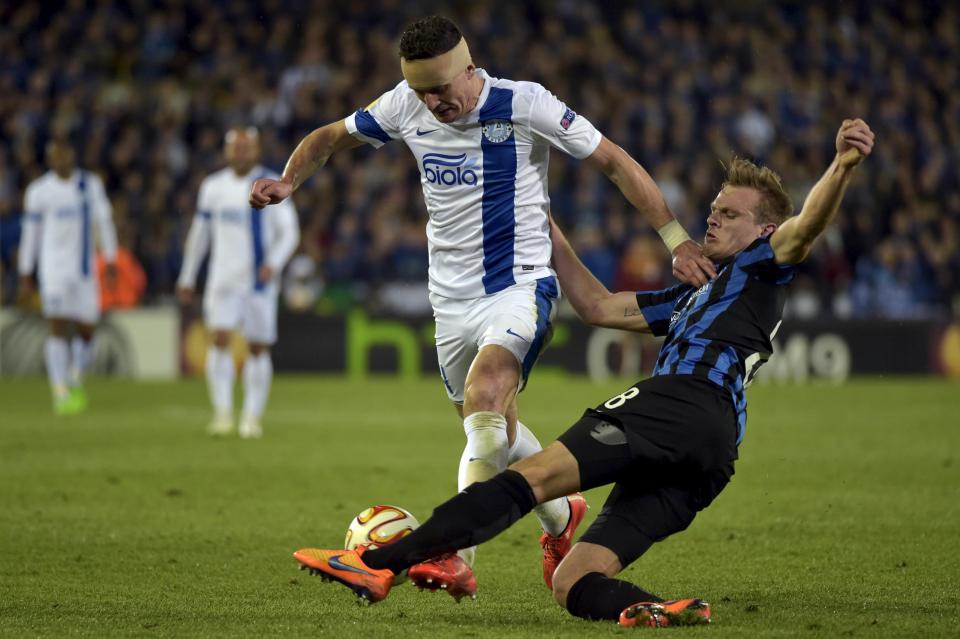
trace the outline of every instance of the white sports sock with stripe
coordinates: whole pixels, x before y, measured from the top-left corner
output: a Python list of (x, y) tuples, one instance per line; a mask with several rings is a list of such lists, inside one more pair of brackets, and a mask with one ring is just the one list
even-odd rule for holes
[(93, 339), (87, 340), (76, 334), (71, 341), (70, 385), (74, 386), (78, 386), (82, 385), (85, 374), (92, 360), (93, 348)]
[(69, 349), (67, 339), (51, 335), (45, 341), (45, 358), (49, 382), (55, 398), (60, 399), (66, 397), (68, 393), (67, 385), (69, 362)]
[(243, 417), (258, 422), (262, 416), (268, 399), (273, 374), (272, 361), (269, 352), (263, 352), (258, 355), (249, 355), (246, 360), (243, 371), (244, 385), (244, 398)]
[(235, 373), (235, 368), (233, 358), (228, 348), (221, 349), (212, 344), (208, 350), (206, 364), (206, 375), (211, 402), (217, 415), (228, 415), (232, 413), (233, 401), (233, 388)]

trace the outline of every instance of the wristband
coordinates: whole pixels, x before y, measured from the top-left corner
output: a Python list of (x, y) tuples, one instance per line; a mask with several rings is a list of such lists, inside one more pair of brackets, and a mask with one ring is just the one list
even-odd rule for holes
[(657, 229), (658, 234), (659, 234), (671, 253), (674, 251), (677, 246), (690, 239), (688, 234), (675, 218), (663, 226)]

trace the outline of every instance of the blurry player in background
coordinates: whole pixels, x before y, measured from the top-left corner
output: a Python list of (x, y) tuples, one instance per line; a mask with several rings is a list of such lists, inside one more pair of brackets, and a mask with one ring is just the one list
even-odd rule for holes
[[(792, 202), (773, 170), (735, 159), (707, 217), (704, 253), (717, 264), (718, 276), (700, 289), (684, 284), (655, 292), (609, 292), (580, 262), (559, 230), (554, 228), (554, 265), (574, 308), (584, 321), (599, 326), (646, 332), (665, 337), (653, 374), (587, 412), (546, 450), (521, 461), (488, 481), (476, 484), (435, 509), (433, 516), (406, 537), (376, 549), (303, 549), (293, 554), (302, 565), (344, 584), (372, 602), (388, 596), (395, 575), (406, 569), (415, 582), (422, 562), (441, 553), (489, 540), (531, 510), (536, 504), (573, 491), (615, 484), (601, 513), (563, 561), (554, 576), (554, 599), (572, 614), (585, 619), (618, 619), (622, 626), (666, 626), (708, 623), (711, 606), (697, 598), (666, 601), (630, 582), (613, 578), (657, 542), (688, 527), (698, 512), (708, 506), (730, 481), (746, 422), (746, 386), (772, 352), (772, 340), (781, 322), (787, 285), (835, 214), (858, 165), (873, 150), (874, 134), (860, 119), (844, 121), (835, 137), (836, 157), (808, 195), (799, 215), (791, 216)], [(457, 597), (470, 587), (453, 583), (446, 589)]]
[(111, 207), (100, 177), (76, 167), (74, 150), (67, 140), (53, 139), (46, 146), (46, 160), (50, 170), (27, 186), (24, 199), (24, 228), (19, 250), (20, 296), (24, 298), (32, 295), (34, 288), (31, 276), (39, 259), (38, 278), (43, 314), (50, 322), (50, 333), (45, 346), (45, 359), (56, 415), (66, 415), (80, 413), (86, 408), (87, 399), (82, 386), (83, 376), (92, 359), (95, 326), (100, 316), (98, 283), (95, 276), (94, 259), (94, 224), (99, 232), (99, 243), (107, 264), (104, 286), (112, 287), (116, 277), (115, 262), (117, 242)]
[[(416, 157), (428, 213), (429, 288), (436, 324), (436, 344), (442, 381), (463, 420), (467, 441), (459, 466), (459, 489), (489, 478), (513, 463), (542, 449), (536, 438), (518, 419), (516, 395), (525, 385), (536, 359), (549, 340), (559, 290), (550, 263), (547, 178), (550, 147), (554, 147), (601, 170), (638, 209), (644, 219), (660, 232), (673, 255), (675, 273), (686, 282), (703, 286), (716, 272), (671, 214), (651, 177), (625, 152), (541, 85), (492, 77), (474, 65), (466, 41), (455, 23), (434, 15), (415, 22), (400, 37), (400, 62), (404, 80), (371, 104), (340, 121), (316, 129), (301, 142), (288, 161), (282, 180), (257, 180), (249, 198), (254, 207), (281, 202), (328, 161), (332, 153), (368, 143), (377, 148), (393, 139), (402, 140)], [(555, 567), (570, 548), (572, 536), (587, 509), (582, 497), (578, 495), (537, 505), (536, 514), (543, 528), (544, 578), (549, 587)], [(436, 572), (427, 587), (441, 587), (450, 576), (470, 569), (453, 555), (437, 562)]]
[(227, 435), (233, 431), (233, 391), (235, 368), (229, 345), (232, 332), (240, 330), (247, 340), (248, 352), (243, 369), (244, 399), (238, 433), (241, 438), (258, 438), (262, 436), (261, 418), (267, 402), (273, 373), (270, 348), (276, 340), (277, 306), (281, 271), (299, 243), (299, 225), (296, 211), (291, 200), (263, 210), (249, 207), (247, 196), (255, 179), (277, 175), (258, 165), (260, 151), (258, 131), (253, 128), (234, 128), (226, 133), (224, 152), (228, 167), (209, 175), (200, 186), (196, 213), (187, 237), (182, 268), (176, 293), (182, 305), (192, 304), (199, 267), (209, 248), (211, 252), (203, 304), (204, 322), (214, 337), (206, 357), (206, 375), (214, 416), (208, 427), (211, 435)]

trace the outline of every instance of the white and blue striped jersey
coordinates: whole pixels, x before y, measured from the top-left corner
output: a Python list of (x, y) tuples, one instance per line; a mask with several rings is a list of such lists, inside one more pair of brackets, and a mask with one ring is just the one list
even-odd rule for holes
[(257, 280), (257, 274), (263, 264), (270, 265), (277, 278), (299, 243), (299, 225), (296, 211), (291, 199), (258, 210), (249, 206), (248, 197), (254, 181), (264, 177), (280, 179), (276, 173), (257, 166), (246, 175), (238, 176), (229, 166), (204, 178), (199, 190), (197, 210), (187, 237), (178, 285), (193, 288), (203, 259), (209, 249), (211, 253), (208, 269), (207, 289), (259, 290), (265, 286)]
[(76, 168), (68, 179), (63, 179), (53, 171), (49, 171), (28, 185), (24, 199), (24, 222), (18, 260), (18, 271), (24, 275), (32, 274), (39, 258), (38, 274), (41, 286), (72, 281), (79, 277), (85, 279), (94, 277), (94, 225), (98, 230), (100, 246), (108, 263), (116, 259), (117, 239), (112, 217), (112, 209), (101, 180), (97, 175)]
[(579, 115), (539, 84), (492, 78), (480, 69), (476, 71), (485, 82), (476, 107), (452, 124), (439, 123), (405, 81), (344, 120), (350, 134), (378, 148), (393, 138), (403, 140), (417, 159), (429, 220), (427, 226), (430, 259), (429, 291), (448, 298), (469, 299), (495, 293), (517, 283), (523, 283), (552, 275), (548, 217), (549, 199), (547, 180), (550, 145), (580, 160), (590, 155), (599, 145), (602, 135), (587, 119)]

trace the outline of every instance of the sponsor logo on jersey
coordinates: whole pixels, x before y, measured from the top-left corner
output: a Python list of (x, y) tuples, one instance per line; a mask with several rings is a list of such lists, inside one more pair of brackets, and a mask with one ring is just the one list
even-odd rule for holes
[(501, 143), (509, 139), (513, 132), (513, 125), (509, 120), (491, 120), (487, 121), (482, 124), (482, 133), (485, 139), (492, 143)]
[(567, 131), (577, 116), (577, 115), (571, 108), (567, 108), (563, 117), (560, 122), (560, 127)]
[(416, 135), (418, 136), (422, 136), (427, 135), (439, 129), (422, 130), (418, 127), (416, 131)]
[(221, 221), (230, 223), (243, 224), (247, 222), (247, 216), (244, 210), (230, 208), (220, 211), (220, 217)]
[(475, 186), (478, 182), (478, 175), (474, 169), (476, 164), (474, 159), (467, 160), (467, 153), (456, 155), (449, 155), (437, 153), (428, 153), (423, 156), (423, 173), (428, 183), (440, 186)]

